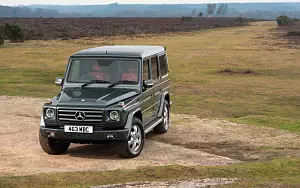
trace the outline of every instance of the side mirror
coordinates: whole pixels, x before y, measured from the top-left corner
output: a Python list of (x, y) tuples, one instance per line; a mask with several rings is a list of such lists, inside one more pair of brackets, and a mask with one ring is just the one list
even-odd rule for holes
[(55, 84), (58, 86), (62, 86), (63, 82), (63, 78), (56, 78), (55, 80)]
[(144, 86), (146, 89), (149, 88), (153, 87), (153, 80), (151, 79), (147, 80), (144, 80), (143, 82)]

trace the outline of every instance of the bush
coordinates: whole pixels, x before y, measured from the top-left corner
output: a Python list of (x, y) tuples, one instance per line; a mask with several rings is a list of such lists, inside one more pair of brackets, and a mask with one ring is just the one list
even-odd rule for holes
[(181, 19), (183, 21), (192, 21), (193, 20), (192, 17), (188, 16), (182, 16)]
[(4, 43), (3, 29), (3, 26), (0, 25), (0, 45), (3, 45)]
[(19, 25), (15, 24), (5, 23), (2, 27), (2, 32), (5, 38), (11, 40), (13, 42), (23, 42), (24, 40), (24, 34), (22, 30)]
[(278, 26), (287, 25), (290, 23), (298, 22), (300, 20), (296, 18), (289, 18), (288, 16), (282, 15), (278, 17), (277, 17), (276, 21), (277, 21)]
[(1, 33), (0, 34), (0, 46), (4, 44), (4, 39)]
[(286, 34), (289, 36), (298, 36), (299, 38), (300, 34), (300, 31), (290, 31)]

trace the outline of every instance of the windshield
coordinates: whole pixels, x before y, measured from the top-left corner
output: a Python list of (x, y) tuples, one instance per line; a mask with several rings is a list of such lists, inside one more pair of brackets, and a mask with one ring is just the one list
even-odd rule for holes
[(139, 82), (138, 77), (138, 61), (134, 60), (110, 59), (73, 59), (71, 62), (68, 75), (67, 81), (75, 83), (88, 83), (92, 81), (95, 83), (113, 83), (126, 81), (122, 83), (131, 84), (136, 84)]

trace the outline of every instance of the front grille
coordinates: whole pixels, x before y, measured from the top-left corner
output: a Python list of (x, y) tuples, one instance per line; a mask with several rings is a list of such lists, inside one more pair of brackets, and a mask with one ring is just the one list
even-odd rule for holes
[[(86, 108), (59, 108), (58, 111), (58, 120), (61, 122), (83, 124), (101, 124), (102, 122), (103, 110)], [(79, 112), (83, 112), (85, 116), (84, 120), (80, 120), (76, 119), (75, 114)]]

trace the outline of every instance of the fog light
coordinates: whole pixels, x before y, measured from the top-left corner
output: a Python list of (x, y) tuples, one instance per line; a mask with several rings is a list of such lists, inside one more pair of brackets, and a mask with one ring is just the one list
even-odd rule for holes
[(49, 132), (48, 135), (49, 138), (54, 138), (55, 136), (55, 132)]
[(119, 119), (119, 113), (116, 111), (111, 111), (109, 115), (110, 119), (114, 121), (118, 121)]
[(50, 108), (46, 110), (46, 117), (50, 119), (54, 119), (55, 114), (54, 109)]
[(113, 134), (109, 134), (105, 136), (108, 138), (106, 139), (113, 139), (114, 137), (114, 135)]

